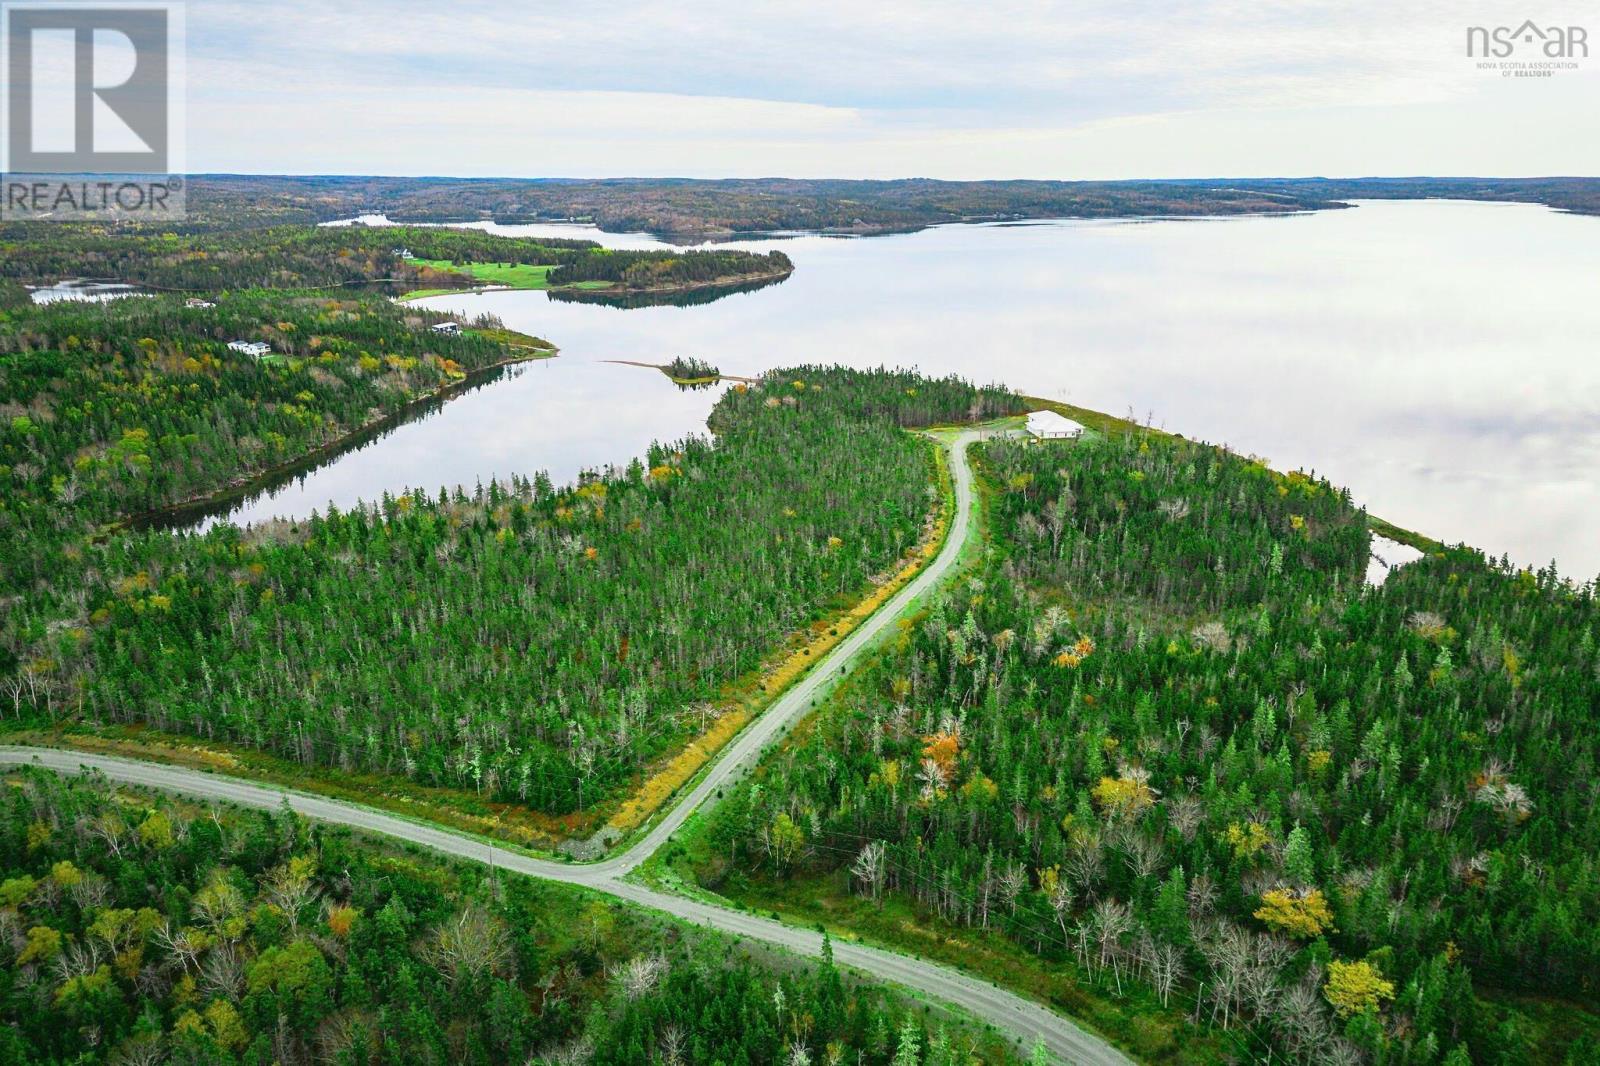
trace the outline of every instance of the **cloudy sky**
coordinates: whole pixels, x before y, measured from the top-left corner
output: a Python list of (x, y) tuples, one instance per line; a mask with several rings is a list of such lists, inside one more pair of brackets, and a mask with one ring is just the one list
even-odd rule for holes
[[(1396, 3), (1241, 0), (945, 3), (941, 0), (632, 2), (368, 2), (192, 0), (187, 6), (188, 170), (197, 171), (558, 176), (618, 175), (1117, 178), (1236, 175), (1600, 174), (1600, 1)], [(1583, 25), (1595, 39), (1581, 69), (1533, 80), (1480, 69), (1464, 54), (1468, 25), (1516, 25), (1531, 16), (1541, 24)]]

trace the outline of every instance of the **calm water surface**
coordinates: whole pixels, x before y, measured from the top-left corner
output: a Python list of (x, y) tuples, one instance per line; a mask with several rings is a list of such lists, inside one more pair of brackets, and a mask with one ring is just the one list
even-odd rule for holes
[[(587, 467), (625, 463), (651, 443), (701, 430), (717, 392), (680, 392), (655, 371), (607, 364), (612, 358), (657, 362), (692, 354), (742, 376), (801, 362), (915, 365), (1121, 414), (1333, 477), (1378, 515), (1444, 539), (1462, 540), (1528, 564), (1558, 560), (1563, 571), (1584, 579), (1600, 573), (1600, 299), (1600, 218), (1563, 215), (1538, 206), (1437, 202), (1366, 202), (1353, 209), (1284, 218), (957, 226), (871, 239), (800, 238), (743, 242), (744, 247), (785, 249), (798, 268), (783, 284), (696, 307), (625, 310), (552, 301), (539, 291), (433, 297), (425, 305), (471, 315), (486, 311), (561, 346), (560, 359), (530, 365), (234, 511), (233, 522), (305, 514), (419, 484), (429, 489), (544, 469), (560, 481)], [(587, 236), (615, 246), (649, 246), (652, 238), (547, 225), (480, 227), (509, 234)]]

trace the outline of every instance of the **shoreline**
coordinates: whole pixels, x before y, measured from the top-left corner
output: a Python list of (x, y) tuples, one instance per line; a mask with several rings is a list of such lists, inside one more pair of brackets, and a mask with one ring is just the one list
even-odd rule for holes
[(369, 420), (341, 435), (293, 458), (230, 481), (208, 493), (126, 516), (101, 528), (93, 537), (97, 542), (126, 530), (171, 529), (168, 520), (189, 517), (192, 511), (197, 520), (208, 516), (201, 513), (267, 488), (272, 483), (291, 476), (305, 468), (311, 468), (403, 422), (408, 415), (429, 404), (446, 402), (458, 393), (488, 382), (490, 378), (512, 366), (556, 357), (558, 348), (542, 349), (528, 346), (529, 354), (516, 355), (473, 370), (457, 381), (449, 382), (425, 394), (410, 399), (394, 410)]

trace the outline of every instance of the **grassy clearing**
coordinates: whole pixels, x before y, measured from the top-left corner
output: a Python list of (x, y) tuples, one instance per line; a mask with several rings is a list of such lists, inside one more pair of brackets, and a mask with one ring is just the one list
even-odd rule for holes
[[(437, 270), (466, 274), (479, 281), (489, 284), (521, 289), (549, 289), (548, 275), (557, 266), (508, 263), (485, 263), (479, 262), (457, 263), (446, 260), (416, 259), (415, 263)], [(418, 290), (425, 293), (432, 290)]]

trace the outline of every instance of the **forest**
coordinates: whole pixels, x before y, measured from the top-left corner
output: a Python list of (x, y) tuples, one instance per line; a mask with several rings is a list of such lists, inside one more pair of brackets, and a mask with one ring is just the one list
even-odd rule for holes
[(244, 812), (29, 770), (8, 775), (0, 799), (0, 1064), (350, 1064), (617, 1064), (621, 1066), (801, 1062), (941, 1066), (1017, 1061), (1003, 1042), (845, 975), (830, 962), (808, 963), (743, 947), (719, 935), (643, 914), (590, 893), (362, 840), (348, 831), (310, 823), (289, 812)]
[[(898, 906), (906, 929), (950, 929), (1007, 943), (1042, 972), (1069, 972), (1082, 987), (1221, 1036), (1233, 1056), (1339, 1063), (1590, 1063), (1600, 1058), (1600, 1021), (1594, 1013), (1600, 983), (1600, 818), (1596, 813), (1595, 712), (1600, 705), (1600, 615), (1594, 589), (1458, 548), (1438, 551), (1367, 587), (1368, 520), (1343, 491), (1307, 474), (1278, 475), (1256, 462), (1179, 438), (1136, 432), (1067, 442), (990, 442), (976, 451), (987, 488), (989, 553), (716, 810), (685, 855), (702, 884), (752, 907), (800, 899), (808, 916)], [(1566, 1028), (1552, 1039), (1506, 998), (1546, 997)], [(1148, 1057), (1193, 1062), (1157, 1039), (1140, 1047), (1138, 1022), (1122, 1035)]]
[(366, 287), (397, 291), (425, 288), (464, 288), (479, 284), (470, 274), (433, 268), (421, 260), (557, 266), (550, 283), (557, 285), (586, 281), (609, 281), (623, 288), (690, 287), (718, 280), (731, 281), (791, 272), (792, 264), (782, 252), (634, 250), (607, 249), (587, 240), (503, 237), (475, 230), (437, 227), (285, 226), (189, 234), (128, 232), (102, 227), (51, 225), (19, 234), (0, 230), (0, 279), (41, 285), (72, 277), (110, 280), (158, 290), (206, 293), (242, 288), (292, 289)]
[(1006, 391), (896, 372), (801, 367), (729, 389), (711, 415), (715, 436), (655, 446), (646, 459), (557, 487), (542, 475), (463, 490), (417, 490), (354, 510), (242, 530), (222, 525), (199, 537), (128, 531), (95, 544), (72, 543), (70, 564), (20, 585), (3, 634), (15, 668), (10, 713), (42, 721), (136, 723), (270, 752), (306, 766), (379, 772), (558, 814), (585, 808), (628, 784), (648, 761), (703, 727), (722, 686), (754, 669), (787, 634), (854, 600), (897, 568), (938, 506), (931, 445), (901, 428), (1015, 411), (1020, 401)]

